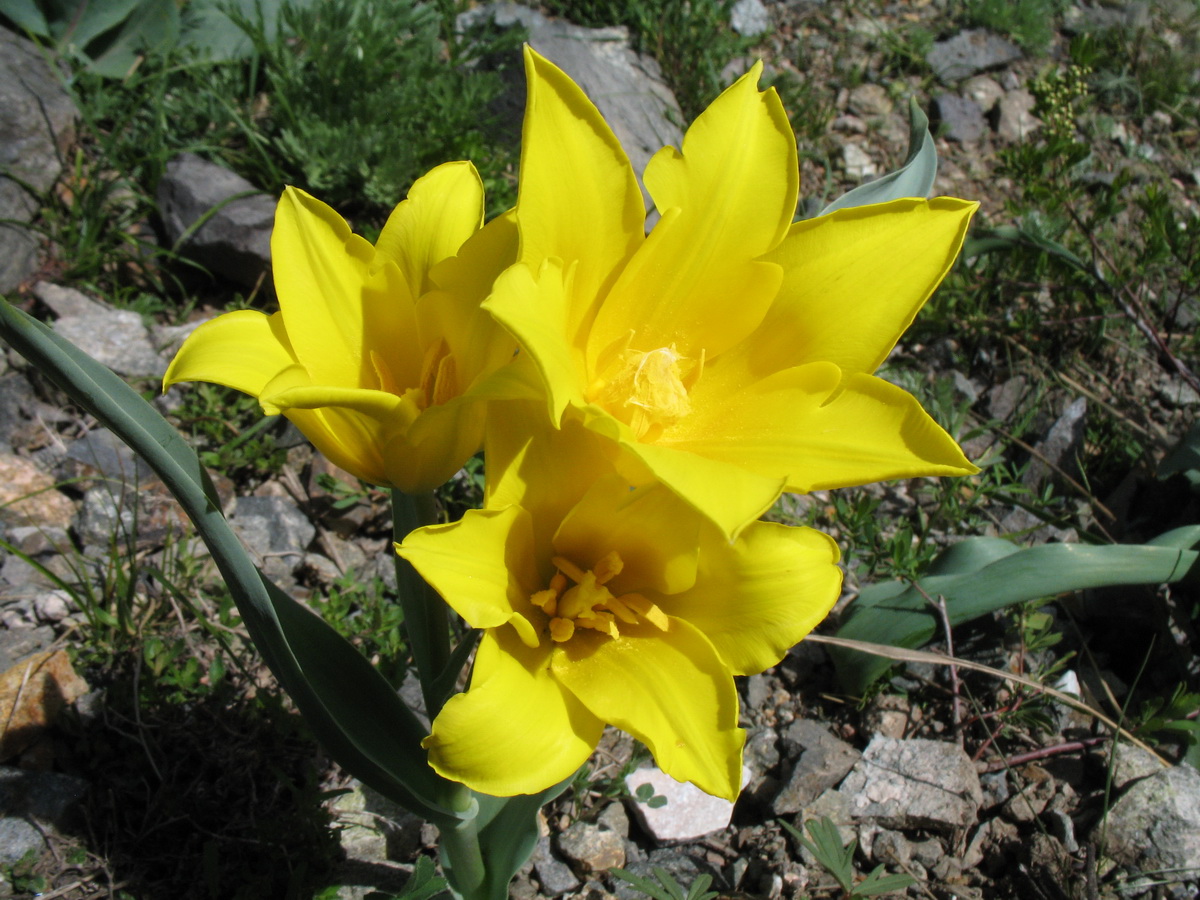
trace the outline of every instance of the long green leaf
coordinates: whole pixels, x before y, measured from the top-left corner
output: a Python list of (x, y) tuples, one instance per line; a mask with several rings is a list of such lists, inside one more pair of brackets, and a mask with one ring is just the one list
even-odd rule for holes
[(875, 204), (910, 197), (926, 197), (933, 188), (937, 170), (937, 160), (936, 147), (928, 129), (928, 119), (915, 100), (911, 98), (909, 106), (910, 129), (909, 150), (905, 163), (897, 170), (847, 192), (824, 208), (819, 215), (824, 215), (839, 209)]
[(50, 37), (49, 25), (46, 19), (33, 0), (0, 0), (0, 13), (18, 28), (40, 37)]
[(459, 818), (455, 811), (464, 806), (463, 787), (440, 778), (428, 767), (420, 742), (426, 730), (375, 669), (326, 623), (261, 576), (222, 515), (208, 476), (193, 450), (171, 426), (117, 375), (54, 333), (43, 324), (0, 299), (0, 335), (85, 408), (140, 454), (177, 498), (208, 547), (237, 604), (247, 628), (268, 665), (296, 703), (317, 736), (340, 764), (370, 786), (436, 822), (451, 823)]
[[(1049, 544), (1023, 549), (994, 538), (970, 538), (947, 549), (930, 567), (931, 574), (917, 580), (917, 587), (898, 582), (867, 586), (848, 608), (848, 618), (836, 634), (840, 637), (913, 649), (930, 641), (938, 631), (938, 619), (926, 598), (944, 597), (951, 626), (966, 622), (1010, 605), (1077, 590), (1119, 585), (1172, 583), (1200, 572), (1200, 553), (1191, 549), (1200, 533), (1189, 529), (1161, 536), (1165, 544), (1111, 545)], [(887, 660), (844, 648), (830, 648), (842, 687), (851, 694), (860, 694), (890, 666)]]

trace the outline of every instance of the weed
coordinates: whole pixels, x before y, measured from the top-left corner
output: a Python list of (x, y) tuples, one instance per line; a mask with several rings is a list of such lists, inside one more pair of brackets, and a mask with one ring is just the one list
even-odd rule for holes
[(198, 382), (183, 394), (183, 401), (174, 414), (179, 426), (193, 441), (205, 466), (232, 477), (260, 479), (279, 470), (287, 456), (277, 443), (278, 430), (287, 426), (283, 417), (264, 417), (255, 398), (221, 386)]
[(810, 820), (806, 825), (808, 838), (801, 831), (785, 821), (780, 820), (780, 824), (833, 876), (842, 890), (844, 898), (855, 898), (872, 896), (893, 891), (901, 891), (916, 883), (912, 876), (905, 874), (884, 874), (884, 867), (880, 864), (860, 882), (855, 881), (856, 875), (853, 864), (853, 858), (857, 845), (856, 837), (843, 846), (837, 825), (828, 817)]
[(376, 577), (368, 581), (360, 581), (352, 574), (348, 573), (335, 581), (324, 598), (316, 606), (324, 619), (357, 647), (397, 689), (406, 675), (408, 658), (403, 629), (403, 612), (397, 600), (386, 592), (382, 580)]
[(630, 884), (639, 891), (654, 900), (711, 900), (718, 896), (718, 892), (709, 890), (713, 878), (707, 874), (700, 874), (686, 889), (666, 870), (660, 867), (653, 867), (653, 879), (644, 878), (621, 868), (609, 869), (610, 874)]
[(1028, 51), (1040, 53), (1048, 49), (1056, 32), (1056, 20), (1063, 12), (1064, 0), (968, 0), (964, 8), (964, 16), (969, 24), (986, 27), (1003, 35), (1007, 35)]

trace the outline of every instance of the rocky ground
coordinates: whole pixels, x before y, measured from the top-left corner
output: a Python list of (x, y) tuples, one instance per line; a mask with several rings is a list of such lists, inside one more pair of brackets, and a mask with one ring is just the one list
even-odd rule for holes
[[(417, 857), (434, 853), (436, 832), (331, 769), (306, 739), (244, 641), (203, 554), (156, 478), (10, 350), (0, 366), (0, 672), (0, 814), (0, 893), (43, 898), (301, 896), (316, 881), (334, 885), (332, 897), (398, 891)], [(1011, 682), (924, 661), (905, 663), (866, 698), (843, 695), (824, 645), (807, 641), (773, 670), (740, 683), (747, 742), (745, 792), (732, 809), (664, 780), (630, 738), (611, 732), (572, 789), (546, 810), (545, 837), (512, 888), (514, 898), (640, 896), (610, 868), (648, 877), (661, 868), (686, 885), (707, 873), (722, 896), (792, 898), (840, 895), (831, 875), (787, 829), (826, 815), (856, 847), (854, 868), (912, 875), (908, 896), (938, 898), (1193, 897), (1200, 882), (1200, 773), (1179, 759), (1187, 743), (1117, 744), (1095, 719)], [(1063, 60), (1072, 34), (1096, 27), (1175, 28), (1188, 4), (1072, 4), (1048, 47), (1033, 54), (1001, 33), (945, 26), (944, 3), (886, 5), (746, 0), (736, 6), (735, 27), (757, 35), (771, 76), (806, 86), (783, 96), (810, 104), (797, 116), (806, 211), (902, 163), (909, 131), (902, 98), (912, 93), (933, 118), (941, 166), (936, 192), (980, 200), (985, 225), (1008, 224), (1008, 200), (1022, 187), (995, 165), (1000, 151), (1032, 141), (1047, 127), (1030, 86)], [(1146, 433), (1151, 464), (1192, 424), (1200, 399), (1183, 371), (1151, 356), (1112, 383), (1102, 362), (1088, 385), (1043, 387), (1047, 375), (1018, 353), (968, 356), (954, 333), (901, 346), (892, 364), (918, 359), (950, 383), (978, 426), (967, 446), (975, 458), (1036, 459), (1021, 481), (1035, 498), (1072, 466), (1086, 439), (1087, 409), (1118, 407)], [(1021, 618), (1001, 617), (955, 629), (955, 654), (1008, 672), (1032, 674), (1101, 707), (1112, 689), (1119, 709), (1135, 681), (1152, 697), (1198, 684), (1193, 591), (1182, 587), (1098, 591)], [(292, 430), (271, 432), (282, 465), (267, 475), (244, 468), (216, 481), (230, 521), (274, 581), (325, 610), (360, 610), (345, 597), (394, 585), (384, 496), (348, 487)], [(215, 310), (199, 310), (188, 324), (153, 324), (57, 280), (36, 240), (8, 227), (3, 290), (66, 337), (154, 396), (154, 385), (187, 330)], [(472, 13), (523, 22), (535, 44), (591, 90), (636, 161), (679, 137), (679, 111), (655, 61), (578, 27), (509, 7)], [(266, 269), (273, 200), (234, 174), (196, 157), (175, 160), (159, 188), (162, 240), (173, 244), (212, 207), (234, 196), (186, 240), (187, 252), (233, 284), (256, 285)], [(1045, 521), (1024, 504), (993, 503), (974, 532), (1069, 542), (1096, 527), (1130, 541), (1198, 520), (1186, 492), (1154, 482), (1145, 464), (1116, 479), (1101, 503), (1076, 501), (1072, 515)], [(1195, 133), (1157, 112), (1114, 121), (1111, 139), (1094, 146), (1095, 170), (1170, 181), (1194, 216), (1200, 172)], [(48, 188), (59, 175), (58, 148), (71, 146), (71, 109), (25, 44), (1, 35), (12, 108), (29, 114), (16, 142), (25, 176)], [(920, 485), (896, 484), (867, 492), (891, 529), (924, 516)], [(363, 650), (386, 658), (386, 621), (365, 623)], [(935, 41), (899, 46), (880, 37), (923, 28)], [(847, 603), (866, 574), (847, 546)], [(136, 649), (102, 666), (88, 643)], [(181, 414), (183, 390), (152, 400), (167, 415)], [(1152, 502), (1161, 513), (1148, 534), (1133, 514)], [(821, 495), (789, 502), (792, 513), (835, 503)], [(38, 214), (15, 193), (7, 220)], [(165, 619), (179, 624), (169, 640), (150, 624)], [(947, 527), (930, 538), (947, 544), (964, 535)], [(918, 75), (901, 62), (919, 53)], [(229, 880), (239, 870), (251, 894)], [(1036, 283), (1021, 301), (1040, 302)], [(1037, 407), (1017, 428), (1018, 410)]]

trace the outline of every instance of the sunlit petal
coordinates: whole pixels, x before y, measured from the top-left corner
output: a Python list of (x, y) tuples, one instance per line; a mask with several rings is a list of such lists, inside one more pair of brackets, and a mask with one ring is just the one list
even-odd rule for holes
[(202, 381), (220, 384), (251, 395), (258, 395), (266, 384), (282, 370), (295, 364), (282, 318), (278, 313), (268, 316), (255, 310), (240, 310), (221, 315), (198, 326), (186, 339), (170, 365), (164, 378), (163, 389), (184, 381)]
[(697, 357), (702, 349), (713, 358), (749, 334), (760, 322), (781, 283), (782, 271), (771, 263), (755, 261), (781, 241), (795, 213), (799, 177), (794, 134), (775, 90), (757, 91), (760, 63), (723, 93), (688, 129), (681, 152), (666, 146), (649, 162), (643, 179), (663, 216), (644, 246), (629, 263), (596, 318), (588, 349), (590, 362), (635, 326), (634, 346), (642, 351), (674, 345), (684, 356)]
[(681, 595), (656, 600), (666, 613), (685, 618), (709, 637), (729, 669), (736, 675), (756, 674), (779, 662), (788, 651), (824, 619), (838, 598), (842, 579), (837, 547), (828, 536), (811, 529), (755, 521), (732, 544), (712, 528), (705, 529), (695, 587)]
[(593, 715), (632, 734), (649, 748), (660, 768), (676, 779), (691, 782), (711, 794), (733, 800), (741, 789), (741, 750), (746, 734), (737, 726), (738, 704), (733, 680), (713, 646), (701, 632), (682, 620), (672, 619), (666, 633), (646, 625), (625, 627), (617, 640), (580, 634), (553, 656), (552, 673)]
[(566, 266), (577, 263), (571, 303), (564, 321), (572, 335), (589, 315), (614, 278), (618, 267), (643, 240), (645, 212), (641, 193), (626, 154), (602, 116), (578, 86), (556, 66), (526, 46), (525, 63), (528, 91), (523, 131), (517, 215), (521, 238), (520, 259), (536, 272), (546, 259), (557, 258)]
[(380, 257), (393, 260), (399, 267), (415, 297), (433, 288), (429, 272), (436, 264), (457, 254), (462, 244), (482, 226), (484, 210), (483, 186), (479, 174), (469, 161), (444, 163), (415, 181), (406, 199), (395, 207), (379, 236), (375, 248)]
[(451, 698), (434, 721), (431, 734), (424, 742), (432, 766), (441, 776), (464, 783), (474, 790), (491, 795), (506, 796), (538, 792), (568, 778), (585, 761), (599, 741), (605, 725), (554, 679), (546, 666), (547, 650), (526, 648), (507, 628), (485, 633), (478, 650), (470, 690)]

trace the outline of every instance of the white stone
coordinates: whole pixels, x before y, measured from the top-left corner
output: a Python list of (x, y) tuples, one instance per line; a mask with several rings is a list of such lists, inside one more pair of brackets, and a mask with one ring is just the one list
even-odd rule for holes
[[(648, 803), (633, 802), (633, 811), (646, 831), (661, 843), (688, 841), (727, 827), (731, 820), (734, 804), (727, 800), (709, 795), (690, 783), (680, 783), (656, 767), (644, 767), (626, 776), (625, 783), (631, 797), (636, 797), (638, 789), (643, 785), (649, 785), (656, 796), (665, 797), (665, 805), (651, 807)], [(749, 768), (742, 767), (742, 786), (750, 779)]]

